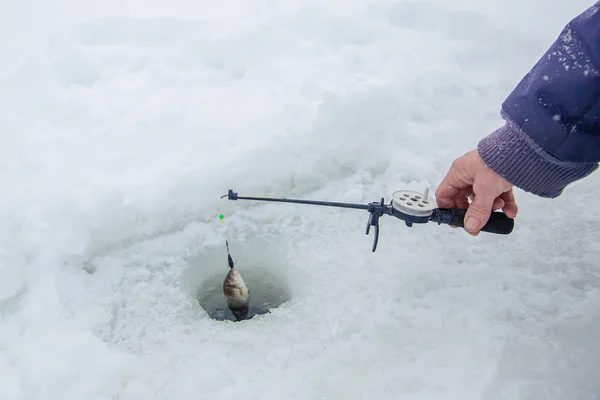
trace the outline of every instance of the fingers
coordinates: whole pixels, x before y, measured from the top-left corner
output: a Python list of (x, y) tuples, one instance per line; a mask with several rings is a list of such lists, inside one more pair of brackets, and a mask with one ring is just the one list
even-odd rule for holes
[(470, 188), (473, 182), (473, 178), (465, 168), (467, 163), (464, 155), (453, 162), (448, 172), (436, 190), (435, 195), (439, 207), (446, 208), (466, 208), (468, 204), (467, 198), (471, 191)]
[(465, 224), (465, 230), (471, 234), (477, 234), (490, 218), (490, 215), (495, 208), (494, 205), (500, 204), (496, 200), (500, 200), (503, 204), (504, 200), (498, 198), (503, 192), (502, 188), (494, 180), (489, 178), (489, 176), (485, 176), (476, 181), (473, 186), (473, 191), (477, 194), (473, 197), (473, 201), (469, 206), (465, 215), (464, 226)]
[(501, 195), (501, 198), (504, 200), (505, 204), (502, 208), (504, 213), (510, 218), (516, 218), (518, 212), (518, 208), (515, 199), (512, 187), (510, 191), (506, 192)]
[(468, 187), (460, 190), (458, 194), (455, 196), (454, 201), (455, 205), (453, 207), (455, 208), (464, 209), (468, 208), (469, 204), (469, 197), (471, 196), (472, 192), (472, 187)]
[[(504, 200), (501, 195), (500, 197), (495, 198), (492, 205), (492, 210), (499, 210), (504, 208), (506, 204), (505, 200)], [(473, 195), (469, 197), (472, 203), (474, 201), (476, 196), (475, 195)], [(468, 208), (468, 204), (467, 207), (463, 207), (466, 208)]]
[(464, 189), (472, 185), (472, 181), (467, 180), (459, 173), (455, 167), (452, 167), (448, 173), (440, 184), (435, 194), (437, 198), (450, 198), (458, 194), (461, 189)]
[(457, 206), (456, 203), (455, 196), (459, 195), (460, 189), (446, 184), (445, 185), (443, 181), (438, 188), (435, 193), (436, 200), (439, 207), (446, 208), (454, 208)]
[(505, 206), (505, 202), (504, 200), (500, 198), (497, 198), (493, 200), (492, 211), (501, 209)]

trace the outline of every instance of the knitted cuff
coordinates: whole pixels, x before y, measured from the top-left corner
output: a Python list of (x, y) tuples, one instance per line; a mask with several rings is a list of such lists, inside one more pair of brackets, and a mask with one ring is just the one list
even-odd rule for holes
[(478, 152), (485, 164), (513, 185), (523, 190), (545, 198), (553, 198), (558, 197), (566, 186), (589, 175), (598, 168), (598, 163), (580, 163), (560, 161), (544, 150), (527, 135), (513, 122), (507, 119), (507, 123), (480, 141), (478, 145)]

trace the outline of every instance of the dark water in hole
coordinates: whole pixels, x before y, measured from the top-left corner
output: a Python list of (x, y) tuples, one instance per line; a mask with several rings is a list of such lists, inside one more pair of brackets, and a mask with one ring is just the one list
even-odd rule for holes
[[(258, 267), (250, 267), (238, 269), (249, 291), (249, 305), (248, 320), (256, 315), (267, 314), (271, 309), (275, 308), (288, 301), (290, 298), (285, 282), (266, 270)], [(223, 292), (222, 285), (228, 270), (224, 269), (223, 273), (216, 273), (209, 276), (203, 281), (195, 296), (204, 310), (215, 320), (225, 320), (236, 321), (236, 318), (227, 306), (226, 298)]]

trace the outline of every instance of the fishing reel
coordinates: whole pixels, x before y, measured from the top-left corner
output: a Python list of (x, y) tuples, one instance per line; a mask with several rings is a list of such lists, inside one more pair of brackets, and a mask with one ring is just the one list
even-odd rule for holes
[[(438, 208), (435, 199), (428, 196), (429, 189), (423, 193), (407, 190), (400, 190), (393, 193), (391, 202), (386, 205), (383, 196), (379, 201), (366, 204), (347, 203), (323, 201), (295, 199), (267, 196), (252, 196), (240, 195), (232, 190), (220, 198), (226, 197), (230, 200), (253, 200), (314, 205), (365, 210), (370, 213), (366, 228), (366, 235), (370, 234), (370, 229), (374, 226), (374, 237), (372, 252), (376, 252), (379, 236), (379, 219), (384, 215), (393, 216), (405, 222), (406, 226), (412, 227), (415, 223), (419, 224), (431, 222), (458, 227), (464, 227), (465, 209), (445, 208)], [(490, 233), (506, 235), (511, 233), (514, 227), (514, 220), (508, 217), (504, 213), (495, 211), (491, 213), (488, 221), (481, 231)]]

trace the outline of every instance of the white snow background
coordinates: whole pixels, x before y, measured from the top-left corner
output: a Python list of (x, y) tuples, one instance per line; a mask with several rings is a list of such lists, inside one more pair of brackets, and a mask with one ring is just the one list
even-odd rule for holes
[[(600, 174), (574, 184), (559, 199), (549, 200), (516, 191), (520, 212), (513, 235), (470, 237), (460, 230), (431, 224), (408, 227), (391, 217), (382, 217), (378, 251), (371, 253), (372, 234), (365, 236), (368, 212), (220, 199), (230, 189), (245, 193), (367, 203), (389, 197), (396, 189), (434, 190), (453, 161), (500, 124), (500, 103), (574, 16), (591, 5), (591, 1), (315, 1), (150, 1), (54, 2), (6, 0), (0, 18), (0, 400), (319, 399), (597, 399), (600, 394), (600, 284), (598, 235)], [(262, 265), (287, 282), (291, 300), (270, 313), (241, 323), (211, 320), (193, 295), (208, 274), (226, 272), (225, 238), (241, 272)]]

